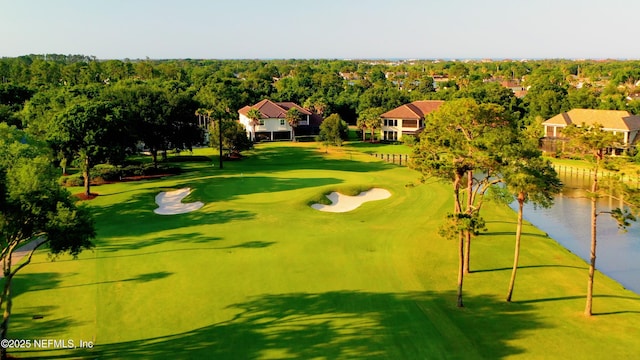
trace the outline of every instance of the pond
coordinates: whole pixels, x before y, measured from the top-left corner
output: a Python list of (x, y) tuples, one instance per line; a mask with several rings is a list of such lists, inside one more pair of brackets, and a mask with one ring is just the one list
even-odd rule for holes
[[(586, 184), (569, 178), (564, 178), (565, 190), (555, 198), (554, 207), (547, 209), (535, 208), (530, 204), (525, 205), (524, 218), (535, 226), (544, 231), (552, 238), (569, 250), (589, 263), (591, 229), (590, 220), (590, 201), (586, 196), (586, 190), (574, 187)], [(640, 294), (640, 222), (633, 222), (626, 233), (619, 230), (615, 221), (607, 214), (600, 214), (597, 221), (597, 239), (596, 268), (628, 289)], [(620, 201), (612, 197), (607, 196), (599, 199), (598, 204), (598, 211), (608, 211), (621, 206)], [(510, 206), (517, 211), (517, 203)]]

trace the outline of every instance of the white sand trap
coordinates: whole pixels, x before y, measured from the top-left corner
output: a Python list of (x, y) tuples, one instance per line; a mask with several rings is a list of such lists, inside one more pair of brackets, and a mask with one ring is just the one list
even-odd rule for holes
[(203, 202), (183, 203), (180, 201), (190, 194), (191, 190), (189, 187), (177, 190), (168, 192), (161, 192), (156, 196), (155, 200), (159, 207), (153, 211), (161, 215), (173, 215), (186, 213), (198, 210), (204, 206)]
[(351, 211), (357, 208), (365, 202), (385, 199), (390, 197), (391, 193), (384, 189), (378, 188), (374, 188), (363, 192), (356, 196), (350, 196), (334, 192), (330, 193), (327, 197), (332, 203), (331, 205), (317, 204), (312, 204), (311, 207), (319, 211), (332, 212), (346, 212)]

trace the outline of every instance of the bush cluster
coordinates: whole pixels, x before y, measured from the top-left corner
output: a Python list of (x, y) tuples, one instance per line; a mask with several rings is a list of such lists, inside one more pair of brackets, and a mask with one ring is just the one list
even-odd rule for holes
[[(167, 174), (179, 174), (181, 171), (180, 167), (167, 165), (160, 165), (156, 168), (152, 164), (117, 166), (105, 164), (100, 164), (91, 169), (91, 180), (92, 184), (102, 184), (110, 182), (119, 181), (127, 178), (141, 176), (149, 176)], [(82, 173), (78, 173), (68, 176), (64, 176), (60, 178), (60, 184), (64, 186), (83, 186), (84, 182)]]

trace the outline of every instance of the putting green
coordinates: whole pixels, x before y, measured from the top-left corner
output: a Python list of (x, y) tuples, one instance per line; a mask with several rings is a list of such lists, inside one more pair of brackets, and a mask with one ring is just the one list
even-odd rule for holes
[[(9, 351), (20, 358), (70, 357), (151, 359), (182, 358), (346, 358), (458, 359), (503, 358), (630, 358), (640, 353), (637, 331), (640, 326), (640, 298), (598, 273), (593, 310), (600, 315), (587, 320), (582, 316), (587, 270), (586, 264), (531, 226), (525, 226), (520, 268), (512, 305), (504, 302), (512, 261), (515, 214), (506, 207), (487, 204), (484, 213), (489, 231), (473, 241), (471, 274), (465, 278), (465, 309), (455, 308), (457, 265), (456, 243), (439, 238), (437, 230), (443, 216), (452, 209), (450, 187), (430, 180), (421, 185), (418, 174), (407, 168), (386, 164), (353, 150), (330, 148), (328, 153), (313, 144), (275, 143), (260, 145), (242, 161), (226, 163), (223, 171), (206, 162), (183, 163), (184, 174), (159, 180), (102, 185), (93, 189), (101, 195), (89, 203), (96, 216), (98, 232), (95, 250), (82, 253), (76, 260), (64, 256), (51, 263), (43, 251), (14, 280), (14, 311), (9, 332), (10, 339), (56, 339), (94, 342), (91, 349), (36, 348)], [(376, 187), (388, 189), (393, 195), (389, 199), (364, 203), (358, 210), (337, 215), (313, 210), (309, 205), (332, 190), (350, 194)], [(194, 189), (184, 203), (200, 201), (208, 205), (197, 211), (173, 216), (156, 216), (155, 196), (162, 191), (187, 187)], [(197, 154), (212, 154), (202, 149)]]

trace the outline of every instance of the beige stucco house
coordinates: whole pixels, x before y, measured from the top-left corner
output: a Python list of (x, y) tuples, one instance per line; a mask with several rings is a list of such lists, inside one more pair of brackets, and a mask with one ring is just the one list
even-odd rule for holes
[(382, 139), (393, 141), (401, 140), (403, 136), (409, 135), (416, 136), (420, 130), (424, 128), (424, 124), (425, 116), (439, 108), (445, 102), (437, 100), (422, 100), (403, 105), (382, 114), (381, 117), (383, 119), (382, 134)]
[(569, 125), (573, 124), (577, 126), (602, 126), (603, 130), (612, 132), (620, 135), (621, 143), (615, 147), (617, 151), (612, 151), (612, 153), (619, 153), (624, 150), (636, 145), (640, 140), (640, 116), (632, 115), (628, 111), (614, 110), (582, 109), (575, 109), (559, 114), (543, 122), (545, 136), (542, 141), (542, 146), (543, 150), (552, 152), (563, 148), (558, 146), (567, 140), (563, 135), (563, 129)]

